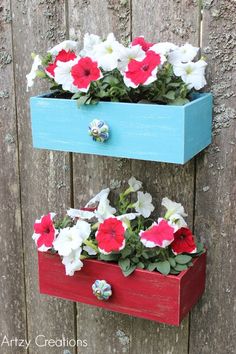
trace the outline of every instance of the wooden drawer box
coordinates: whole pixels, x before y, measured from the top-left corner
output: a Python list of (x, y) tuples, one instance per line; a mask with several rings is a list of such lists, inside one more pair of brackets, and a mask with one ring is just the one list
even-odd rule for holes
[[(159, 273), (136, 269), (130, 276), (124, 277), (118, 265), (96, 260), (85, 260), (83, 268), (71, 277), (65, 275), (65, 270), (60, 258), (57, 254), (43, 253), (38, 251), (39, 280), (40, 293), (87, 304), (105, 308), (105, 309), (126, 314), (172, 325), (179, 325), (184, 318), (201, 296), (204, 291), (205, 285), (206, 254), (202, 254), (199, 258), (194, 259), (194, 263), (192, 267), (176, 276), (173, 275), (165, 276)], [(98, 300), (94, 295), (92, 291), (92, 284), (97, 280), (105, 280), (112, 286), (112, 296), (106, 301)]]
[[(100, 155), (118, 157), (184, 164), (211, 143), (212, 107), (212, 95), (208, 93), (198, 94), (193, 101), (183, 106), (158, 105), (154, 104), (137, 104), (123, 103), (101, 102), (96, 105), (86, 105), (78, 108), (75, 100), (50, 98), (46, 95), (31, 98), (31, 110), (33, 146), (37, 148)], [(103, 120), (110, 127), (110, 139), (103, 143), (94, 141), (88, 133), (89, 123), (95, 119)]]

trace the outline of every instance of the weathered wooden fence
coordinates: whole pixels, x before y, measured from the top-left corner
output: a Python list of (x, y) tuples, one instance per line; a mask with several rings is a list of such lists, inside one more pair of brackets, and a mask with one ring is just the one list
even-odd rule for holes
[[(236, 143), (234, 50), (235, 46), (235, 0), (203, 0), (203, 10), (201, 15), (201, 0), (96, 0), (0, 0), (0, 105), (1, 109), (0, 134), (0, 342), (4, 337), (32, 339), (28, 353), (63, 353), (63, 347), (38, 347), (33, 343), (37, 335), (43, 335), (47, 338), (87, 339), (88, 347), (78, 347), (77, 353), (184, 354), (232, 354), (236, 352), (235, 280), (236, 258)], [(149, 40), (174, 41), (180, 44), (187, 41), (200, 46), (209, 63), (209, 87), (214, 94), (214, 141), (210, 148), (194, 160), (183, 166), (73, 154), (33, 150), (29, 114), (29, 95), (26, 91), (25, 76), (31, 65), (30, 52), (43, 50), (68, 37), (82, 39), (85, 31), (105, 35), (112, 31), (123, 40), (142, 34)], [(33, 220), (46, 211), (63, 209), (74, 204), (79, 206), (102, 187), (123, 181), (132, 174), (143, 181), (146, 188), (154, 197), (156, 204), (165, 195), (184, 203), (189, 213), (188, 222), (209, 248), (207, 286), (206, 293), (189, 317), (184, 320), (180, 328), (174, 328), (159, 324), (39, 295), (37, 279), (37, 255), (31, 239)], [(12, 346), (0, 346), (0, 354), (25, 353), (25, 349)], [(37, 85), (32, 93), (38, 93), (45, 87)], [(71, 353), (76, 353), (76, 349), (70, 349)]]

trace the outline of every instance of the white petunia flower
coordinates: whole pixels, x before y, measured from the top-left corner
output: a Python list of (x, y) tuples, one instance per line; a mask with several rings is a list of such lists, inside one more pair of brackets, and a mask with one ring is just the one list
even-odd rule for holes
[(128, 214), (123, 214), (115, 217), (117, 218), (117, 219), (123, 222), (126, 222), (127, 220), (131, 221), (129, 220), (133, 220), (137, 217), (141, 215), (140, 213), (126, 213)]
[(79, 271), (83, 267), (83, 263), (80, 259), (81, 251), (82, 251), (80, 247), (79, 249), (71, 252), (69, 256), (64, 256), (62, 262), (65, 266), (66, 271), (66, 275), (71, 276), (73, 276), (75, 271)]
[(81, 56), (84, 57), (86, 56), (93, 57), (94, 49), (95, 45), (97, 45), (101, 43), (102, 41), (100, 37), (96, 35), (92, 34), (86, 33), (84, 37), (84, 46), (80, 53)]
[(187, 227), (187, 223), (186, 222), (182, 216), (178, 214), (173, 214), (169, 217), (168, 221), (169, 225), (170, 225), (174, 228), (174, 232), (175, 232), (179, 229), (183, 227)]
[(87, 203), (85, 207), (91, 207), (89, 206), (96, 204), (94, 203), (100, 202), (101, 199), (106, 198), (107, 198), (110, 192), (110, 190), (111, 189), (107, 188), (100, 191), (100, 192)]
[(170, 200), (170, 199), (166, 197), (162, 199), (162, 201), (161, 205), (163, 205), (167, 210), (166, 215), (166, 219), (168, 219), (172, 216), (175, 215), (176, 218), (176, 215), (183, 216), (181, 217), (187, 216), (187, 215), (184, 210), (184, 208), (180, 203), (176, 203), (176, 202)]
[(139, 213), (129, 213), (125, 214), (117, 216), (115, 217), (119, 220), (122, 221), (123, 225), (125, 228), (126, 230), (129, 226), (130, 228), (130, 220), (134, 220), (134, 219), (142, 214)]
[(202, 88), (206, 85), (205, 72), (205, 71), (207, 64), (204, 60), (200, 60), (196, 62), (183, 63), (179, 63), (173, 66), (173, 70), (175, 75), (181, 77), (183, 81), (187, 84), (189, 89), (194, 88), (198, 90)]
[(73, 219), (77, 217), (81, 219), (85, 219), (89, 220), (95, 217), (97, 218), (99, 222), (103, 222), (106, 218), (111, 217), (112, 217), (116, 210), (115, 208), (111, 207), (108, 198), (109, 192), (110, 194), (110, 190), (111, 189), (107, 188), (101, 191), (86, 204), (85, 208), (94, 207), (97, 203), (97, 208), (93, 211), (89, 211), (77, 209), (72, 209), (72, 208), (67, 211), (67, 214)]
[(94, 217), (94, 212), (92, 211), (90, 211), (78, 209), (69, 208), (71, 209), (67, 210), (67, 215), (73, 219), (77, 218), (90, 220), (91, 219)]
[(120, 53), (120, 57), (119, 59), (118, 66), (119, 70), (124, 71), (125, 71), (126, 68), (130, 60), (134, 59), (138, 61), (140, 61), (144, 59), (146, 54), (142, 49), (143, 48), (139, 45), (134, 45), (136, 46), (128, 47), (123, 47), (123, 48)]
[(34, 58), (34, 59), (30, 73), (26, 75), (27, 83), (27, 93), (29, 89), (29, 88), (33, 86), (34, 82), (35, 77), (36, 79), (38, 69), (39, 67), (42, 63), (41, 59), (38, 54)]
[(171, 64), (175, 65), (179, 63), (186, 63), (192, 61), (196, 56), (199, 50), (199, 48), (198, 47), (194, 47), (191, 45), (187, 43), (186, 44), (174, 50), (169, 53), (168, 59)]
[(59, 255), (64, 256), (69, 256), (72, 252), (73, 251), (78, 250), (81, 246), (83, 242), (83, 238), (81, 237), (81, 233), (79, 229), (75, 226), (74, 226), (70, 228), (68, 227), (60, 230), (59, 234), (57, 238), (54, 242), (53, 245), (56, 251), (58, 251)]
[(136, 178), (132, 176), (128, 181), (129, 187), (130, 185), (130, 190), (133, 192), (135, 192), (142, 188), (142, 182), (137, 180)]
[(87, 222), (83, 220), (78, 220), (75, 226), (73, 226), (79, 230), (79, 235), (82, 239), (83, 241), (87, 239), (90, 235), (91, 231), (91, 225)]
[(52, 49), (48, 50), (48, 53), (53, 54), (51, 55), (56, 56), (60, 51), (64, 50), (68, 52), (69, 51), (76, 51), (78, 46), (78, 43), (75, 41), (70, 40), (66, 40), (53, 47)]
[(99, 66), (106, 71), (110, 71), (116, 68), (117, 68), (118, 62), (120, 58), (120, 54), (124, 47), (115, 38), (114, 34), (110, 33), (107, 37), (107, 39), (99, 44), (98, 44), (94, 46), (93, 55), (93, 59), (97, 61)]
[(56, 83), (62, 85), (63, 90), (72, 92), (73, 93), (79, 92), (79, 90), (73, 83), (74, 80), (71, 74), (71, 70), (74, 65), (78, 63), (79, 58), (76, 58), (76, 59), (65, 62), (61, 62), (59, 61), (57, 62), (57, 66), (55, 69), (55, 75), (54, 79)]
[(106, 219), (113, 216), (115, 214), (116, 210), (116, 209), (111, 206), (110, 205), (110, 201), (105, 197), (100, 200), (97, 210), (94, 211), (95, 216), (98, 220), (98, 222), (102, 222)]
[(164, 55), (164, 56), (169, 54), (169, 52), (177, 49), (178, 47), (174, 44), (170, 42), (161, 42), (156, 44), (155, 44), (148, 50), (154, 51), (155, 53)]
[(152, 196), (148, 193), (144, 193), (139, 191), (138, 194), (138, 200), (134, 205), (135, 210), (139, 213), (146, 218), (150, 216), (150, 214), (154, 211), (154, 207), (152, 203)]

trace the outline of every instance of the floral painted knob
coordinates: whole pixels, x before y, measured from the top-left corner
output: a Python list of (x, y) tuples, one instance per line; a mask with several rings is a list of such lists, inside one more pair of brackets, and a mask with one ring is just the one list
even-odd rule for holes
[(102, 120), (94, 119), (89, 125), (89, 135), (92, 136), (93, 140), (97, 141), (98, 142), (102, 142), (102, 143), (107, 140), (108, 140), (109, 136), (109, 128), (107, 124), (103, 121)]
[(99, 300), (108, 300), (109, 298), (112, 294), (111, 286), (104, 280), (96, 280), (92, 286), (93, 293), (97, 298)]

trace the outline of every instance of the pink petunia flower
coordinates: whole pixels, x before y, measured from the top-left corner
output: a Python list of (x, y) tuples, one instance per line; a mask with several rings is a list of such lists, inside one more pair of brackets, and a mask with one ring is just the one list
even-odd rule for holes
[(142, 61), (138, 61), (134, 59), (131, 60), (128, 65), (125, 72), (124, 73), (124, 81), (126, 85), (126, 86), (135, 88), (139, 86), (140, 84), (144, 85), (148, 85), (153, 82), (157, 79), (156, 73), (157, 75), (158, 66), (162, 63), (162, 59), (160, 55), (152, 51), (147, 51), (145, 57)]
[(174, 236), (174, 240), (172, 244), (171, 245), (172, 251), (175, 255), (183, 253), (195, 253), (197, 250), (194, 238), (190, 229), (183, 227), (181, 228), (175, 232)]
[(77, 87), (80, 91), (85, 92), (87, 92), (91, 83), (92, 82), (100, 79), (102, 76), (101, 70), (99, 68), (97, 62), (88, 57), (82, 57), (78, 62), (78, 63), (73, 66), (71, 70), (71, 75), (73, 79), (73, 85)]
[(151, 43), (146, 41), (145, 40), (143, 36), (138, 37), (134, 38), (134, 39), (131, 44), (133, 45), (131, 46), (139, 45), (141, 46), (143, 51), (147, 52), (154, 44), (155, 43)]
[(53, 243), (56, 237), (57, 231), (54, 226), (53, 221), (53, 219), (56, 214), (54, 213), (49, 213), (48, 215), (42, 216), (40, 220), (36, 220), (35, 224), (34, 225), (34, 233), (32, 237), (34, 239), (39, 251), (44, 252), (48, 250), (53, 247)]
[(174, 228), (170, 226), (168, 222), (166, 220), (159, 218), (158, 223), (154, 223), (149, 229), (145, 231), (141, 231), (139, 235), (140, 235), (141, 241), (146, 247), (151, 248), (158, 246), (158, 247), (165, 248), (174, 241)]
[(54, 78), (55, 74), (55, 68), (57, 67), (57, 63), (58, 61), (63, 62), (68, 62), (68, 61), (76, 59), (76, 54), (72, 51), (67, 51), (63, 49), (63, 50), (60, 51), (55, 58), (54, 62), (49, 64), (45, 69), (46, 73), (51, 77)]
[(96, 239), (98, 243), (98, 247), (101, 253), (106, 254), (108, 254), (112, 252), (117, 252), (124, 248), (125, 246), (125, 228), (122, 222), (115, 217), (111, 217), (107, 219), (101, 224), (100, 225), (96, 234)]

